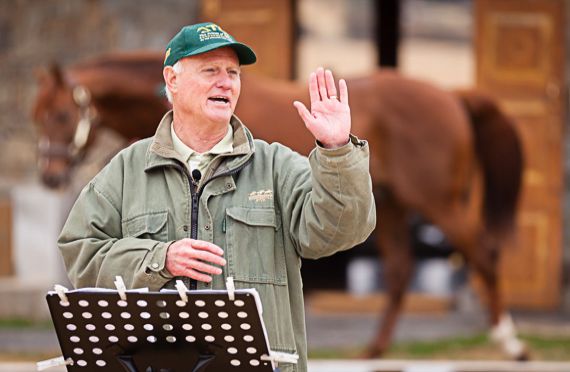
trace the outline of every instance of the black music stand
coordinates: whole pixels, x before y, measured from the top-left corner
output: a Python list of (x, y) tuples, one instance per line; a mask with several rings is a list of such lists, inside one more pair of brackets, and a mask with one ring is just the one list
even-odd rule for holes
[[(242, 372), (249, 371), (272, 372), (278, 371), (277, 362), (286, 360), (270, 350), (266, 331), (261, 314), (261, 304), (258, 293), (253, 289), (242, 289), (229, 292), (224, 290), (196, 291), (180, 291), (171, 290), (158, 292), (91, 289), (81, 289), (62, 292), (61, 288), (56, 292), (49, 292), (46, 297), (57, 335), (68, 372), (92, 372), (115, 371), (140, 372), (218, 372), (229, 371)], [(289, 355), (296, 362), (297, 355)]]

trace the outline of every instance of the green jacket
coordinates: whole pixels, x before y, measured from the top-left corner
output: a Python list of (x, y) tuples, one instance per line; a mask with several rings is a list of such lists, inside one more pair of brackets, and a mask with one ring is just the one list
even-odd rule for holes
[(224, 249), (227, 262), (222, 274), (214, 277), (210, 284), (199, 282), (197, 289), (224, 289), (226, 278), (232, 275), (237, 288), (255, 288), (259, 292), (263, 306), (263, 314), (272, 350), (299, 354), (298, 366), (281, 365), (282, 371), (305, 371), (307, 354), (300, 258), (320, 258), (354, 246), (367, 238), (375, 226), (376, 215), (369, 171), (369, 151), (367, 143), (352, 136), (349, 144), (333, 151), (318, 147), (307, 158), (277, 143), (271, 144), (254, 139), (246, 127), (236, 118), (231, 119), (234, 130), (234, 152), (218, 155), (204, 174), (196, 191), (182, 160), (173, 148), (170, 132), (172, 114), (168, 113), (161, 122), (154, 137), (142, 140), (121, 151), (82, 191), (69, 215), (58, 241), (71, 281), (77, 287), (99, 287), (114, 288), (113, 280), (117, 274), (122, 276), (128, 288), (148, 287), (151, 291), (174, 286), (173, 276), (165, 269), (166, 250), (172, 241), (190, 237), (213, 242)]

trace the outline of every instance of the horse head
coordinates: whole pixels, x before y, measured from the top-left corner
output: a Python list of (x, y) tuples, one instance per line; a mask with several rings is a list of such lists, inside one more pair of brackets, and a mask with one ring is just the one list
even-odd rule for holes
[(47, 69), (37, 72), (38, 92), (33, 110), (33, 118), (37, 128), (38, 136), (38, 166), (43, 184), (51, 188), (57, 188), (66, 185), (69, 180), (71, 169), (85, 155), (86, 149), (92, 138), (92, 130), (97, 121), (97, 112), (92, 103), (91, 94), (88, 88), (71, 80), (57, 64), (54, 64)]

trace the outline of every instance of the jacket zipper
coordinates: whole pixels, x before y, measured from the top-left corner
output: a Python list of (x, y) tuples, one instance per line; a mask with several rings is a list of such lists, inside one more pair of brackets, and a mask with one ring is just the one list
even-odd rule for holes
[[(189, 174), (188, 176), (190, 182), (191, 200), (191, 221), (190, 238), (196, 240), (198, 233), (198, 221), (199, 199), (200, 195), (197, 191), (198, 186), (194, 179)], [(190, 279), (190, 290), (197, 290), (197, 281), (194, 279)]]
[[(196, 240), (198, 237), (198, 222), (199, 200), (205, 186), (214, 179), (224, 176), (236, 174), (249, 164), (252, 159), (252, 156), (248, 160), (238, 167), (227, 172), (216, 175), (206, 180), (200, 189), (198, 185), (187, 171), (186, 168), (176, 164), (176, 168), (180, 169), (186, 176), (189, 181), (191, 196), (191, 221), (190, 238)], [(197, 280), (186, 277), (183, 277), (185, 283), (189, 288), (191, 290), (197, 290)]]

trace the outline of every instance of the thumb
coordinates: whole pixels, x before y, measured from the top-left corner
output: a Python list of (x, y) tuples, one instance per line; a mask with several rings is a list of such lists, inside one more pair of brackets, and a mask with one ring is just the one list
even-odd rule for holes
[(293, 104), (297, 110), (299, 115), (304, 122), (306, 126), (311, 124), (313, 118), (311, 114), (304, 104), (303, 103), (298, 101), (294, 101)]

